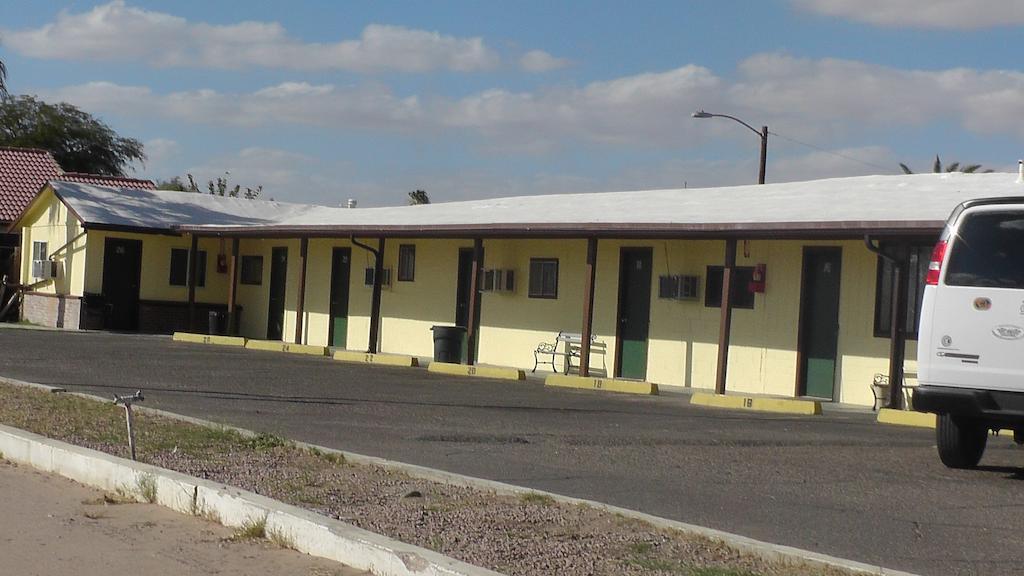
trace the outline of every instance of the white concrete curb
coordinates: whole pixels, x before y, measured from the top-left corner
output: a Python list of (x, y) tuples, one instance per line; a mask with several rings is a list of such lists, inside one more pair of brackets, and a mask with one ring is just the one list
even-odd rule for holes
[[(538, 494), (549, 496), (558, 502), (570, 505), (584, 505), (646, 522), (655, 526), (679, 531), (683, 533), (722, 542), (742, 553), (769, 561), (792, 565), (810, 565), (835, 567), (859, 574), (879, 576), (916, 576), (915, 574), (796, 548), (761, 541), (735, 534), (655, 516), (641, 512), (595, 501), (576, 498), (553, 493), (380, 458), (297, 441), (292, 441), (299, 447), (314, 448), (322, 452), (342, 455), (348, 462), (377, 466), (406, 474), (412, 477), (430, 481), (485, 490), (504, 495)], [(258, 433), (250, 430), (147, 407), (136, 405), (135, 410), (208, 427), (234, 430), (246, 436), (254, 436)], [(53, 387), (0, 377), (0, 381), (17, 385), (37, 387), (49, 390)], [(102, 402), (108, 400), (91, 394), (72, 393), (77, 396)], [(479, 574), (496, 574), (485, 570)], [(338, 560), (352, 565), (350, 561)]]
[(145, 502), (147, 490), (156, 503), (182, 513), (214, 518), (227, 526), (237, 527), (266, 518), (266, 533), (278, 535), (300, 552), (329, 559), (381, 576), (501, 576), (496, 572), (467, 564), (432, 551), (407, 544), (292, 506), (253, 493), (69, 444), (10, 427), (0, 425), (0, 451), (4, 458), (111, 492), (118, 492)]

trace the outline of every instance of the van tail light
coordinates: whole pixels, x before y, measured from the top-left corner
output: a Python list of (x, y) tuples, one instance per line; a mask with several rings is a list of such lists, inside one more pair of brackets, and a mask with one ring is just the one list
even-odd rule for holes
[(947, 240), (940, 240), (934, 247), (928, 267), (926, 279), (926, 285), (937, 285), (940, 277), (942, 263), (944, 259), (947, 246)]

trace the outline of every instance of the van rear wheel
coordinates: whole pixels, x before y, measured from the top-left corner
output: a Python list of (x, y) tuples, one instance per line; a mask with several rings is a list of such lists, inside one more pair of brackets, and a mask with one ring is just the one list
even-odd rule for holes
[(978, 464), (984, 452), (987, 443), (988, 431), (987, 427), (980, 422), (966, 418), (953, 416), (949, 414), (941, 414), (938, 418), (936, 431), (939, 456), (943, 464), (950, 468), (958, 469), (973, 468)]

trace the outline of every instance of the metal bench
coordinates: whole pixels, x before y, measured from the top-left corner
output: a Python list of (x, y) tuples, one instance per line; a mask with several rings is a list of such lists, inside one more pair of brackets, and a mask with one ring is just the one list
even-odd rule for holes
[[(542, 364), (551, 365), (552, 371), (557, 373), (556, 360), (560, 355), (563, 360), (563, 370), (566, 375), (571, 369), (579, 367), (573, 364), (573, 358), (579, 359), (583, 342), (582, 333), (572, 333), (560, 331), (553, 342), (541, 342), (534, 351), (535, 363), (532, 372), (536, 372), (537, 367)], [(591, 336), (590, 350), (591, 356), (600, 354), (602, 370), (606, 372), (606, 363), (605, 359), (607, 347), (605, 342), (597, 340), (596, 335)]]

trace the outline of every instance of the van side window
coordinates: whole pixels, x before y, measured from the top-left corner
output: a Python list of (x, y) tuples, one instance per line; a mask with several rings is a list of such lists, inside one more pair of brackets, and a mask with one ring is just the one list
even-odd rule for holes
[(979, 212), (966, 215), (959, 226), (957, 237), (953, 240), (944, 283), (953, 286), (996, 287), (1020, 289), (1024, 288), (1024, 212)]

